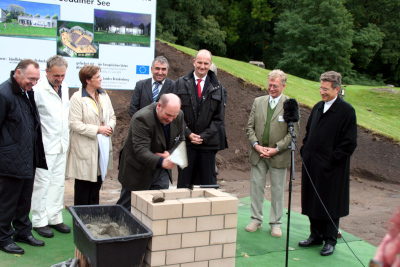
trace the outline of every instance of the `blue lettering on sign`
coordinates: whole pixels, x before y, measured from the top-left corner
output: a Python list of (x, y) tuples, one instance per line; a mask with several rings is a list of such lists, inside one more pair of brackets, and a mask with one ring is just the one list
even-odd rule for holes
[(141, 65), (137, 65), (136, 68), (136, 74), (149, 74), (150, 67), (149, 66)]

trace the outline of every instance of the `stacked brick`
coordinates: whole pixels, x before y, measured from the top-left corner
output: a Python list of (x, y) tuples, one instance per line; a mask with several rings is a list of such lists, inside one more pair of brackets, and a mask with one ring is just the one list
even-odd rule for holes
[[(132, 214), (153, 231), (153, 236), (148, 243), (143, 266), (148, 267), (164, 266), (173, 267), (231, 267), (235, 265), (238, 199), (224, 192), (214, 189), (172, 189), (168, 190), (132, 191)], [(154, 203), (152, 201), (154, 196), (166, 198), (164, 202)]]

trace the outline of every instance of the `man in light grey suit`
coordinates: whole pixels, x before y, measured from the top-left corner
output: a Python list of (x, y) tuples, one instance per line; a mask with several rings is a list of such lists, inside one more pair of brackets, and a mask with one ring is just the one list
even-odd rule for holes
[[(251, 147), (250, 155), (251, 171), (251, 208), (252, 214), (250, 223), (246, 228), (247, 231), (254, 232), (261, 227), (263, 220), (263, 214), (262, 209), (264, 198), (267, 175), (268, 171), (270, 172), (271, 184), (271, 202), (270, 217), (271, 235), (275, 237), (282, 237), (281, 226), (281, 219), (283, 212), (284, 189), (287, 169), (290, 165), (290, 158), (291, 156), (289, 146), (291, 142), (291, 136), (288, 130), (287, 124), (283, 118), (283, 103), (289, 98), (282, 94), (286, 84), (287, 76), (282, 70), (272, 70), (268, 76), (268, 89), (269, 95), (256, 98), (253, 104), (246, 130)], [(294, 123), (296, 137), (299, 131), (299, 123)]]
[(177, 148), (181, 141), (185, 141), (183, 112), (180, 110), (181, 104), (179, 97), (173, 94), (165, 94), (160, 97), (160, 102), (151, 104), (139, 111), (132, 117), (128, 134), (120, 155), (119, 170), (118, 179), (122, 185), (121, 196), (117, 203), (130, 210), (131, 206), (131, 191), (145, 190), (168, 189), (171, 178), (171, 170), (175, 165), (169, 159), (170, 154)]
[(169, 64), (166, 58), (162, 56), (158, 56), (153, 60), (151, 68), (152, 78), (150, 78), (137, 82), (131, 99), (129, 110), (129, 114), (132, 116), (139, 110), (145, 107), (154, 102), (158, 102), (162, 94), (168, 93), (172, 93), (175, 85), (175, 82), (167, 78), (169, 66)]

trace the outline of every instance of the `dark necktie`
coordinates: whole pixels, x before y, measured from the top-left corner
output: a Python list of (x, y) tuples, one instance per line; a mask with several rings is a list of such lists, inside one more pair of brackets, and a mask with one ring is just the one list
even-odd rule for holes
[(152, 92), (153, 99), (153, 103), (154, 101), (155, 103), (159, 94), (159, 90), (158, 88), (160, 84), (159, 82), (155, 82), (155, 86)]
[(201, 98), (201, 93), (202, 95), (201, 87), (201, 83), (202, 79), (197, 79), (197, 86), (198, 96), (200, 100)]

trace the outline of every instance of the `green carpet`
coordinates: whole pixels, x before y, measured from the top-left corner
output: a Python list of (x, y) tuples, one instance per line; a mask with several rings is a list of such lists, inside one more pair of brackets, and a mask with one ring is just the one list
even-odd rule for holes
[[(54, 238), (44, 238), (38, 235), (36, 231), (32, 231), (34, 237), (44, 241), (46, 246), (42, 247), (34, 247), (24, 243), (15, 243), (26, 251), (24, 255), (14, 255), (5, 253), (0, 250), (0, 266), (3, 267), (19, 266), (28, 267), (47, 267), (67, 260), (74, 257), (75, 247), (72, 233), (64, 234), (54, 231)], [(72, 228), (72, 217), (68, 211), (64, 209), (63, 214), (64, 223), (68, 225)]]
[[(268, 223), (264, 223), (262, 228), (256, 232), (252, 233), (245, 231), (245, 226), (249, 223), (251, 214), (250, 207), (250, 197), (240, 199), (238, 213), (236, 267), (259, 266), (285, 266), (286, 252), (286, 242), (287, 220), (286, 209), (282, 220), (283, 224), (282, 228), (283, 236), (280, 238), (275, 238), (270, 235), (270, 228)], [(299, 241), (305, 239), (309, 236), (309, 222), (307, 217), (291, 211), (290, 241), (288, 246), (294, 249), (289, 251), (289, 255), (288, 266), (322, 266), (326, 267), (341, 266), (345, 267), (350, 266), (362, 266), (362, 264), (356, 259), (342, 239), (338, 239), (334, 255), (326, 257), (320, 256), (321, 245), (309, 248), (303, 248), (298, 246)], [(40, 267), (53, 265), (57, 263), (65, 261), (74, 256), (75, 245), (73, 239), (73, 234), (62, 234), (55, 231), (55, 236), (52, 238), (43, 238), (37, 235), (36, 231), (32, 231), (35, 237), (45, 241), (46, 243), (45, 247), (33, 247), (23, 243), (17, 243), (25, 250), (25, 254), (20, 256), (11, 255), (0, 251), (0, 267), (23, 266)], [(342, 230), (342, 234), (352, 249), (366, 267), (368, 263), (375, 253), (376, 248), (364, 241)], [(67, 210), (63, 210), (64, 222), (72, 228), (72, 217)], [(269, 215), (270, 203), (265, 201), (263, 211), (266, 219)]]
[[(282, 238), (275, 238), (270, 235), (270, 227), (268, 223), (268, 219), (270, 210), (270, 202), (264, 201), (263, 213), (267, 223), (264, 223), (262, 228), (255, 232), (250, 233), (245, 230), (246, 225), (250, 222), (251, 211), (250, 208), (250, 197), (240, 199), (238, 213), (236, 266), (285, 266), (286, 254), (287, 220), (286, 209), (284, 211), (282, 230), (283, 234)], [(324, 257), (319, 254), (322, 246), (316, 246), (308, 248), (299, 247), (298, 242), (309, 237), (309, 222), (308, 217), (292, 211), (291, 217), (288, 264), (290, 266), (319, 266), (324, 265), (324, 267), (337, 266), (363, 266), (351, 252), (342, 239), (338, 239), (334, 254), (330, 256)], [(343, 237), (348, 243), (350, 247), (363, 263), (366, 267), (375, 253), (376, 247), (371, 245), (357, 237), (341, 230)]]

